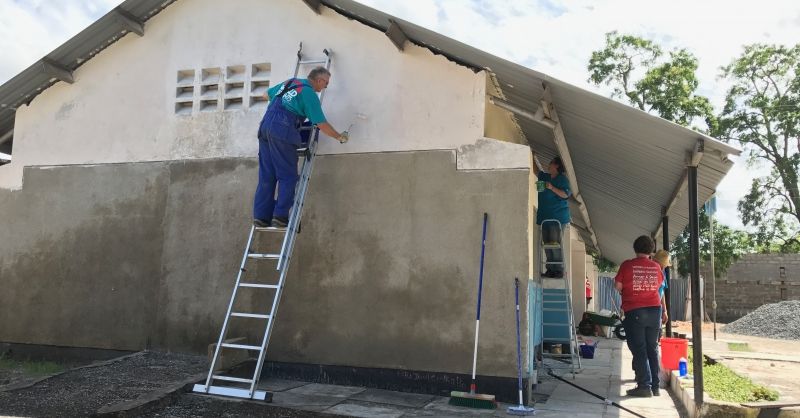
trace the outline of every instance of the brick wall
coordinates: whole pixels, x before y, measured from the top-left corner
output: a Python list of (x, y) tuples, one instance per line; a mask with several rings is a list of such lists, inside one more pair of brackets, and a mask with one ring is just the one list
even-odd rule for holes
[[(717, 311), (717, 321), (725, 323), (731, 322), (751, 312), (763, 304), (778, 302), (784, 300), (800, 300), (800, 254), (751, 254), (742, 257), (728, 269), (725, 275), (717, 277), (716, 289)], [(710, 271), (704, 268), (702, 274), (705, 279), (705, 307), (710, 317), (712, 305)]]

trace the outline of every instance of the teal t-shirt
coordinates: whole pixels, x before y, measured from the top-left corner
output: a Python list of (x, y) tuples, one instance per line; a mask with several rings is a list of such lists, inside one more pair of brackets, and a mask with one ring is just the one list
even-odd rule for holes
[[(568, 203), (568, 199), (562, 199), (551, 190), (545, 189), (538, 193), (537, 225), (541, 225), (542, 221), (549, 219), (556, 219), (563, 225), (570, 223), (571, 220)], [(569, 182), (564, 174), (559, 174), (553, 179), (549, 173), (539, 171), (538, 180), (552, 183), (555, 187), (564, 191), (569, 198), (571, 192)]]
[[(291, 79), (293, 85), (298, 87), (285, 93), (282, 98), (284, 106), (289, 110), (300, 117), (307, 118), (314, 124), (319, 124), (327, 121), (322, 110), (319, 98), (307, 79)], [(286, 82), (284, 82), (268, 89), (268, 94), (270, 101), (281, 92)]]

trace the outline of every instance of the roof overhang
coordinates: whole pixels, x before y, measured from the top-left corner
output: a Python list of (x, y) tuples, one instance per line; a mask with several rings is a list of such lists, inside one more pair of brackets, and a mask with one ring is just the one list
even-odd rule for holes
[(698, 168), (698, 202), (703, 203), (711, 197), (719, 183), (733, 165), (727, 156), (741, 154), (739, 149), (687, 128), (495, 56), (432, 31), (394, 17), (351, 0), (321, 0), (320, 3), (346, 16), (383, 32), (401, 31), (407, 41), (426, 48), (455, 62), (478, 71), (485, 70), (497, 79), (502, 98), (487, 98), (514, 108), (517, 121), (535, 153), (547, 158), (568, 153), (574, 186), (580, 193), (570, 202), (574, 225), (590, 249), (617, 263), (633, 256), (632, 243), (639, 234), (660, 237), (661, 221), (664, 214), (670, 217), (670, 240), (677, 236), (689, 222), (688, 199), (683, 191), (686, 187), (686, 167), (692, 163), (699, 142), (703, 147), (702, 158), (695, 161)]

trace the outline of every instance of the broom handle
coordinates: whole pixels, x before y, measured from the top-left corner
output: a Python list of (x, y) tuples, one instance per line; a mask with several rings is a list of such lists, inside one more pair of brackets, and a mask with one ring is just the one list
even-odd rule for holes
[(474, 350), (472, 374), (472, 380), (471, 391), (474, 392), (476, 375), (477, 356), (479, 333), (480, 312), (481, 306), (482, 284), (483, 280), (484, 262), (486, 237), (488, 218), (488, 214), (484, 212), (483, 224), (480, 265), (479, 282), (477, 304), (476, 326)]
[(515, 294), (516, 316), (517, 345), (518, 369), (518, 380), (519, 402), (520, 405), (523, 405), (523, 399), (522, 392), (523, 386), (522, 381), (521, 358), (520, 316), (519, 297), (519, 279), (515, 277)]

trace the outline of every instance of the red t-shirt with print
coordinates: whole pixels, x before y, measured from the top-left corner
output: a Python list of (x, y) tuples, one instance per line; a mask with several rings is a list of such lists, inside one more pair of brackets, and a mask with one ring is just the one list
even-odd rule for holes
[(660, 296), (658, 290), (664, 279), (662, 269), (658, 263), (646, 257), (638, 257), (626, 261), (621, 264), (615, 278), (615, 282), (622, 283), (622, 310), (626, 312), (639, 308), (648, 307), (656, 307), (660, 306)]

